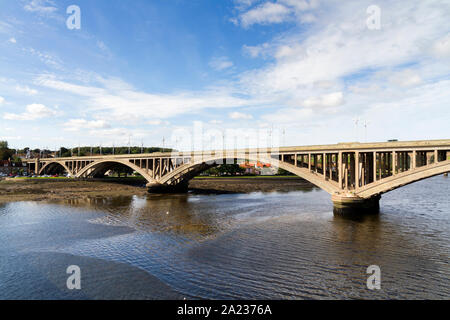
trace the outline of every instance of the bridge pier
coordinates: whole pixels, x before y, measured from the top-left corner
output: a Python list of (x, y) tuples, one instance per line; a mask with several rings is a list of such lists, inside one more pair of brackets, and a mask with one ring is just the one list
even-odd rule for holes
[(371, 197), (367, 199), (359, 197), (355, 195), (349, 194), (333, 194), (332, 196), (333, 206), (334, 204), (333, 210), (334, 214), (341, 215), (352, 215), (359, 214), (357, 215), (368, 214), (374, 214), (379, 213), (379, 201), (381, 197), (380, 195)]

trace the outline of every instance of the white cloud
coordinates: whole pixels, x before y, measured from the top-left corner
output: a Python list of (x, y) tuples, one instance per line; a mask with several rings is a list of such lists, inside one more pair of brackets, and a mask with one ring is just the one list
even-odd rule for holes
[(214, 69), (218, 71), (223, 71), (221, 70), (227, 69), (233, 66), (233, 62), (230, 61), (228, 57), (222, 56), (224, 57), (216, 57), (212, 59), (211, 60), (209, 63), (210, 66)]
[(0, 105), (2, 105), (5, 101), (5, 99), (4, 98), (0, 96)]
[(443, 58), (449, 58), (450, 56), (450, 34), (448, 34), (443, 37), (439, 39), (433, 44), (432, 48), (432, 52), (435, 56)]
[(236, 26), (239, 22), (245, 28), (246, 28), (254, 24), (271, 24), (295, 21), (295, 17), (299, 23), (311, 23), (316, 21), (315, 15), (311, 13), (304, 13), (307, 11), (317, 8), (319, 3), (318, 0), (279, 0), (275, 2), (267, 1), (249, 9), (254, 3), (254, 1), (244, 2), (238, 2), (236, 6), (237, 9), (240, 13), (239, 17), (230, 19)]
[(56, 116), (61, 114), (59, 111), (49, 108), (42, 104), (31, 104), (26, 106), (26, 111), (22, 113), (5, 113), (2, 119), (9, 120), (14, 120), (29, 121)]
[(39, 92), (35, 89), (30, 88), (27, 86), (21, 87), (23, 86), (16, 86), (16, 90), (19, 92), (24, 93), (30, 95), (34, 95), (38, 93)]
[(306, 99), (303, 103), (305, 107), (310, 108), (326, 108), (335, 107), (343, 104), (344, 102), (343, 93), (341, 92), (333, 92), (335, 93), (326, 94), (318, 97), (314, 97)]
[(89, 121), (84, 119), (71, 119), (66, 123), (64, 124), (65, 128), (64, 130), (69, 131), (78, 131), (82, 129), (103, 129), (110, 128), (110, 125), (104, 120), (93, 120)]
[(63, 63), (58, 57), (51, 54), (47, 53), (40, 52), (40, 51), (33, 48), (29, 48), (27, 49), (23, 49), (24, 51), (29, 53), (33, 55), (34, 56), (38, 57), (38, 59), (49, 66), (53, 67), (57, 69), (61, 69), (63, 64)]
[(258, 57), (259, 56), (265, 56), (269, 53), (268, 49), (270, 49), (270, 47), (269, 43), (263, 43), (262, 45), (254, 46), (243, 45), (243, 49), (244, 53), (254, 58)]
[(272, 113), (263, 115), (261, 118), (266, 121), (272, 123), (279, 123), (283, 124), (294, 123), (298, 124), (303, 122), (301, 121), (309, 120), (313, 114), (313, 111), (310, 109), (302, 109), (284, 108)]
[(223, 121), (214, 119), (208, 122), (211, 124), (216, 125), (223, 123), (221, 122)]
[(196, 112), (206, 108), (225, 108), (238, 107), (247, 105), (250, 101), (246, 99), (234, 97), (233, 93), (228, 87), (214, 88), (199, 92), (182, 92), (170, 94), (164, 94), (148, 93), (135, 90), (127, 83), (120, 81), (109, 81), (104, 79), (95, 85), (89, 86), (80, 85), (62, 81), (48, 75), (44, 75), (36, 78), (36, 84), (42, 86), (78, 95), (86, 98), (84, 112), (95, 112), (96, 116), (105, 116), (109, 119), (123, 122), (126, 121), (137, 123), (145, 120), (164, 119), (178, 115)]
[(24, 7), (25, 11), (36, 12), (42, 14), (47, 14), (52, 13), (58, 10), (53, 1), (45, 0), (32, 0), (31, 2), (27, 3)]
[(157, 120), (151, 120), (146, 123), (153, 126), (155, 126), (166, 125), (166, 126), (170, 124), (170, 122), (161, 120), (159, 119), (155, 119)]
[(254, 118), (252, 116), (252, 115), (239, 112), (233, 112), (229, 114), (229, 116), (230, 118), (236, 120), (242, 120), (242, 119), (246, 120)]
[(261, 24), (280, 23), (285, 21), (288, 17), (291, 11), (283, 5), (276, 3), (266, 2), (240, 15), (240, 20), (243, 27), (247, 27), (253, 24)]
[(17, 42), (15, 38), (13, 37), (11, 37), (8, 41), (11, 43), (16, 44)]
[(319, 4), (319, 0), (279, 0), (279, 2), (290, 7), (299, 12), (313, 9), (317, 8)]
[(418, 85), (422, 83), (422, 81), (421, 77), (412, 70), (410, 69), (406, 69), (404, 70), (396, 73), (392, 75), (389, 79), (389, 81), (393, 83), (402, 87), (407, 87), (414, 86)]
[[(397, 68), (401, 70), (401, 66), (427, 59), (430, 44), (441, 38), (438, 52), (446, 52), (445, 30), (441, 27), (447, 23), (450, 12), (450, 5), (438, 6), (428, 2), (418, 1), (404, 3), (382, 2), (383, 12), (383, 27), (378, 31), (369, 30), (365, 24), (367, 18), (366, 9), (371, 1), (355, 2), (330, 1), (326, 10), (316, 11), (320, 18), (315, 26), (306, 30), (300, 34), (287, 32), (275, 38), (264, 47), (264, 53), (272, 55), (273, 61), (262, 68), (249, 71), (241, 75), (241, 85), (254, 96), (278, 103), (293, 100), (303, 101), (311, 96), (325, 94), (320, 88), (314, 88), (314, 83), (325, 81), (345, 81), (351, 85), (364, 80), (363, 76), (380, 70)], [(261, 46), (252, 46), (251, 49), (244, 47), (253, 56), (261, 55)], [(435, 67), (435, 76), (439, 73), (443, 76), (449, 72), (449, 66)], [(405, 82), (405, 84), (418, 84), (420, 80), (416, 77)], [(410, 69), (421, 67), (423, 65), (416, 65)]]

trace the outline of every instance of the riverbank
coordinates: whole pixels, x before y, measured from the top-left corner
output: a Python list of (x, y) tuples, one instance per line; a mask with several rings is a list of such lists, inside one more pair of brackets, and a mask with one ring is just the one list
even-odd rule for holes
[[(102, 197), (131, 196), (133, 195), (144, 196), (148, 194), (145, 184), (145, 180), (133, 178), (80, 180), (66, 179), (18, 179), (4, 180), (0, 182), (0, 202), (58, 200), (77, 199), (89, 197)], [(286, 177), (199, 177), (190, 181), (189, 188), (190, 192), (201, 194), (226, 193), (269, 192), (277, 191), (284, 192), (308, 188), (311, 188), (311, 184), (304, 180), (294, 176)]]

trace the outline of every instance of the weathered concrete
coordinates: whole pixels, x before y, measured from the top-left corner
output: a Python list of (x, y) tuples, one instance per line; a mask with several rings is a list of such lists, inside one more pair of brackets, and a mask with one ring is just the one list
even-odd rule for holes
[(347, 216), (346, 215), (372, 214), (379, 213), (380, 207), (379, 201), (381, 197), (380, 195), (374, 196), (368, 199), (357, 196), (353, 194), (336, 194), (331, 197), (333, 204), (333, 210), (334, 214)]

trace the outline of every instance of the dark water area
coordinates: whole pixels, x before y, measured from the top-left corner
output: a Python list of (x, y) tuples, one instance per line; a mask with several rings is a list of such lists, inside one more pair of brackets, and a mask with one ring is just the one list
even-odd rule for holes
[[(91, 199), (57, 202), (21, 202), (0, 204), (0, 299), (236, 299), (450, 299), (450, 178), (439, 176), (406, 186), (383, 195), (380, 214), (349, 219), (333, 215), (332, 203), (328, 194), (312, 186), (306, 186), (291, 192), (207, 195), (193, 194), (156, 195)], [(81, 290), (69, 290), (66, 286), (68, 265), (78, 265), (81, 270)], [(366, 285), (367, 277), (366, 268), (377, 264), (381, 270), (381, 290), (369, 290)]]

